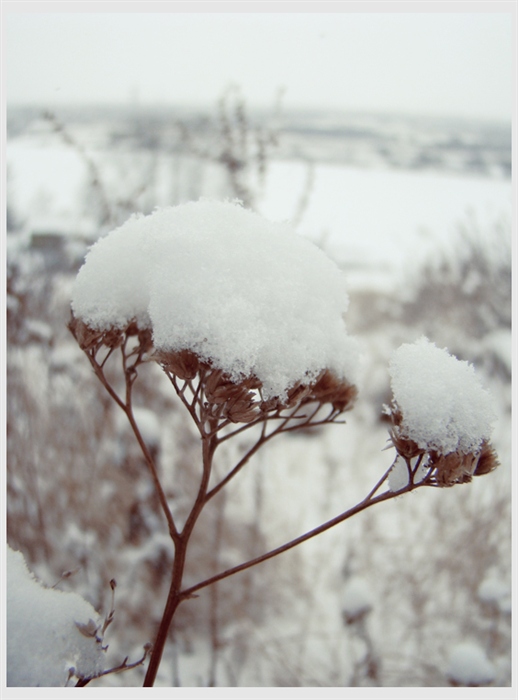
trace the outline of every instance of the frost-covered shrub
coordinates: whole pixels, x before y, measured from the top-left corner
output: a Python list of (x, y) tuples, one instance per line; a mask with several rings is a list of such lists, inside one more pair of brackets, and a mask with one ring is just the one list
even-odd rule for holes
[(29, 571), (22, 554), (7, 547), (6, 565), (7, 657), (7, 686), (65, 686), (71, 677), (85, 678), (99, 675), (104, 669), (104, 653), (98, 633), (101, 623), (99, 616), (92, 606), (77, 594), (44, 587)]
[(401, 316), (405, 323), (416, 324), (425, 334), (437, 336), (447, 328), (454, 329), (461, 336), (477, 339), (501, 329), (509, 330), (511, 325), (511, 275), (512, 271), (511, 236), (510, 221), (496, 220), (490, 230), (481, 231), (477, 222), (471, 218), (459, 223), (457, 232), (453, 239), (453, 247), (428, 260), (425, 264), (411, 271), (412, 276), (407, 285), (406, 299), (401, 308)]

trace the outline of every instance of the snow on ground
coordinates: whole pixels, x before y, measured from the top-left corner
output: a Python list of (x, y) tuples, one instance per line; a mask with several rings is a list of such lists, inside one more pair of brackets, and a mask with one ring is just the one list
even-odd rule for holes
[[(384, 284), (387, 277), (397, 278), (408, 264), (414, 266), (438, 246), (447, 246), (460, 222), (465, 222), (468, 215), (472, 215), (482, 229), (504, 215), (510, 222), (512, 211), (512, 191), (510, 181), (409, 171), (371, 170), (337, 165), (316, 165), (313, 188), (299, 230), (311, 239), (323, 243), (325, 250), (348, 269), (350, 283), (355, 283), (357, 275), (353, 268), (374, 267)], [(274, 163), (270, 170), (262, 210), (269, 218), (280, 219), (290, 218), (296, 210), (298, 197), (304, 186), (305, 166), (299, 162)]]
[(104, 670), (104, 653), (96, 634), (101, 625), (99, 616), (91, 605), (75, 593), (67, 593), (51, 588), (46, 588), (29, 572), (22, 554), (8, 547), (6, 559), (7, 581), (6, 601), (7, 621), (7, 686), (39, 686), (54, 687), (65, 686), (70, 676), (86, 677), (98, 675)]
[[(399, 276), (406, 265), (414, 265), (435, 247), (448, 245), (458, 225), (470, 216), (483, 229), (501, 217), (512, 219), (512, 188), (510, 180), (426, 172), (366, 169), (348, 166), (315, 164), (306, 208), (298, 230), (301, 234), (322, 245), (330, 255), (349, 270), (349, 282), (354, 284), (364, 268), (374, 269), (382, 284)], [(71, 215), (77, 212), (78, 198), (85, 188), (87, 177), (85, 164), (76, 152), (53, 141), (51, 146), (43, 147), (31, 137), (20, 137), (9, 142), (7, 152), (10, 199), (23, 216), (32, 213), (34, 219), (52, 214)], [(260, 201), (260, 212), (270, 219), (281, 221), (293, 219), (299, 207), (308, 173), (308, 165), (299, 161), (273, 161), (268, 169), (264, 193)], [(176, 204), (171, 198), (173, 192), (183, 201), (195, 197), (192, 184), (176, 182), (186, 176), (178, 158), (161, 159), (155, 204), (161, 206)], [(215, 181), (214, 167), (206, 164), (189, 175), (196, 178), (206, 196), (217, 196), (221, 183)], [(122, 159), (122, 155), (98, 152), (92, 155), (102, 173), (107, 173), (110, 160)], [(142, 168), (149, 167), (144, 156), (132, 153), (133, 163), (142, 160)]]

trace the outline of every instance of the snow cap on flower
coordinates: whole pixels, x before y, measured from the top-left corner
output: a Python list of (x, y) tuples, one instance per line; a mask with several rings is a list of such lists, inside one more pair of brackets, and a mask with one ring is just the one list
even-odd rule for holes
[(449, 354), (447, 350), (438, 348), (426, 338), (422, 338), (412, 344), (403, 344), (393, 355), (389, 368), (393, 393), (398, 415), (396, 419), (398, 435), (415, 444), (418, 449), (435, 452), (439, 456), (449, 455), (454, 452), (460, 455), (477, 454), (490, 438), (496, 416), (492, 396), (480, 384), (472, 365)]
[[(83, 347), (108, 336), (113, 347), (120, 341), (120, 334), (133, 324), (140, 333), (152, 333), (153, 350), (187, 377), (198, 370), (197, 361), (204, 362), (224, 373), (234, 383), (253, 377), (260, 382), (263, 399), (287, 398), (289, 389), (319, 382), (324, 375), (354, 384), (357, 377), (358, 351), (356, 343), (346, 332), (344, 316), (348, 303), (344, 274), (321, 250), (295, 233), (287, 224), (273, 223), (233, 202), (200, 201), (157, 210), (149, 216), (134, 216), (91, 248), (75, 282), (72, 301), (76, 337)], [(246, 406), (241, 406), (240, 414), (247, 414)]]

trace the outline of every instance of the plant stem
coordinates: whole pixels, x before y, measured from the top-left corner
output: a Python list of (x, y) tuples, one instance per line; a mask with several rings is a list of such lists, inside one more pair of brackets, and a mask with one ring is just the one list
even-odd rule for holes
[(167, 601), (152, 652), (150, 661), (144, 682), (143, 687), (152, 687), (154, 684), (174, 614), (182, 601), (192, 596), (181, 591), (181, 586), (184, 572), (188, 543), (196, 522), (206, 502), (206, 495), (211, 472), (214, 453), (217, 446), (217, 439), (213, 436), (203, 435), (203, 472), (196, 500), (186, 521), (183, 530), (173, 538), (175, 551), (171, 583)]
[(418, 484), (411, 484), (398, 492), (387, 491), (373, 498), (367, 498), (355, 506), (323, 524), (306, 533), (271, 551), (242, 564), (238, 565), (205, 580), (183, 591), (182, 596), (189, 597), (198, 591), (212, 584), (245, 570), (274, 557), (320, 534), (355, 515), (360, 512), (378, 503), (389, 500), (393, 498), (409, 492), (426, 484), (422, 482)]
[(167, 601), (154, 645), (151, 654), (150, 662), (147, 670), (144, 682), (143, 687), (152, 687), (154, 684), (173, 617), (179, 605), (186, 596), (181, 594), (180, 590), (185, 563), (185, 558), (187, 547), (187, 542), (182, 538), (175, 544), (175, 553), (171, 583)]

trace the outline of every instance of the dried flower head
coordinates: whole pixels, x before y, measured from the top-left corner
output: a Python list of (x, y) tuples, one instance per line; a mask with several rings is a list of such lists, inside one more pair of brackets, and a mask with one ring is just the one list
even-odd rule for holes
[[(263, 401), (279, 398), (283, 404), (294, 406), (310, 398), (308, 388), (325, 367), (354, 383), (358, 369), (359, 346), (347, 333), (344, 317), (349, 302), (344, 274), (324, 253), (285, 224), (273, 223), (233, 202), (199, 201), (157, 210), (148, 216), (136, 215), (91, 247), (75, 281), (72, 297), (72, 312), (82, 325), (74, 330), (82, 348), (94, 351), (100, 342), (113, 349), (132, 325), (152, 330), (155, 351), (168, 355), (162, 358), (178, 378), (194, 380), (199, 361), (225, 372), (235, 384), (252, 375), (259, 377)], [(352, 400), (351, 391), (336, 385), (331, 402), (339, 410), (345, 410)]]
[(440, 487), (448, 487), (457, 484), (472, 482), (472, 476), (480, 476), (495, 470), (499, 464), (495, 450), (488, 441), (484, 441), (479, 449), (465, 453), (459, 450), (443, 454), (436, 450), (419, 447), (416, 443), (405, 435), (402, 428), (403, 414), (395, 402), (390, 408), (385, 407), (385, 413), (389, 415), (392, 422), (390, 433), (391, 441), (397, 452), (408, 463), (418, 457), (427, 455), (426, 467), (429, 471), (427, 480)]

